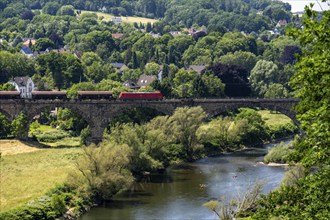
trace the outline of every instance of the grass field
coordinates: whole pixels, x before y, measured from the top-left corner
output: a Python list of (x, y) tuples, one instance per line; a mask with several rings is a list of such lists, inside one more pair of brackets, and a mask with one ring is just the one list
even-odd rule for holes
[[(0, 152), (2, 156), (9, 155), (24, 153), (32, 152), (40, 150), (40, 148), (35, 145), (30, 145), (27, 143), (22, 142), (18, 140), (0, 140)], [(3, 164), (0, 161), (1, 165)]]
[[(66, 180), (68, 173), (74, 169), (74, 160), (78, 157), (82, 150), (81, 148), (53, 148), (43, 149), (23, 144), (25, 143), (20, 143), (19, 151), (15, 153), (16, 149), (9, 150), (10, 146), (6, 145), (7, 151), (12, 153), (2, 154), (0, 161), (1, 164), (0, 169), (1, 180), (0, 195), (0, 211), (2, 212), (19, 206), (31, 200), (39, 197), (45, 194), (49, 190), (53, 188), (58, 184), (62, 183)], [(4, 146), (3, 142), (0, 142), (0, 146)], [(32, 152), (30, 148), (37, 149)]]
[[(130, 17), (132, 16), (123, 17), (121, 16), (123, 22), (128, 23), (135, 23), (133, 22), (147, 24), (149, 21), (152, 25), (152, 23), (159, 21), (155, 19), (151, 19), (142, 17)], [(112, 18), (116, 17), (116, 16), (109, 14), (101, 12), (86, 11), (82, 10), (81, 12), (82, 14), (87, 13), (95, 13), (99, 17), (103, 16), (105, 21), (109, 21)]]
[(267, 110), (258, 110), (258, 112), (261, 116), (262, 118), (265, 122), (267, 126), (274, 126), (287, 124), (293, 121), (288, 117), (283, 114), (279, 113), (272, 113), (271, 111)]

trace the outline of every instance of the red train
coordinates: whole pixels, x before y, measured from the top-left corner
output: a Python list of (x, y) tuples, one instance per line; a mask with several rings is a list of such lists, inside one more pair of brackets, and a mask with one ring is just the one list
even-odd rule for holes
[(118, 99), (125, 100), (160, 100), (164, 98), (161, 92), (121, 92), (118, 98)]

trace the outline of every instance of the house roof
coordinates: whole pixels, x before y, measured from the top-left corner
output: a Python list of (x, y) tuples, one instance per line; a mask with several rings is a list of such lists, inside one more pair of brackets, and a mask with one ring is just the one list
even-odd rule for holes
[(170, 34), (174, 37), (181, 35), (183, 33), (180, 31), (171, 31)]
[(195, 71), (199, 74), (201, 74), (204, 69), (205, 71), (206, 67), (205, 65), (190, 65), (188, 68), (188, 70), (194, 70)]
[(21, 77), (15, 77), (13, 81), (14, 82), (19, 86), (26, 86), (28, 81), (30, 78), (31, 77), (25, 76)]
[(123, 67), (123, 66), (127, 66), (123, 63), (110, 63), (114, 68), (119, 69)]
[(138, 79), (137, 84), (138, 86), (143, 87), (150, 85), (153, 81), (157, 79), (157, 77), (153, 75), (141, 75)]
[(119, 39), (123, 38), (124, 34), (120, 33), (114, 33), (113, 35), (112, 33), (112, 38)]
[(279, 20), (276, 26), (276, 27), (280, 27), (287, 24), (287, 21), (283, 19), (284, 20)]
[(32, 55), (33, 54), (32, 50), (28, 47), (22, 47), (21, 50), (21, 52), (27, 55)]
[(139, 89), (140, 87), (141, 86), (137, 85), (137, 83), (130, 79), (128, 80), (126, 80), (123, 84), (123, 86), (133, 89)]
[(32, 38), (24, 38), (23, 40), (23, 44), (21, 44), (25, 47), (29, 47), (30, 41), (32, 45), (35, 45), (36, 43), (36, 39)]

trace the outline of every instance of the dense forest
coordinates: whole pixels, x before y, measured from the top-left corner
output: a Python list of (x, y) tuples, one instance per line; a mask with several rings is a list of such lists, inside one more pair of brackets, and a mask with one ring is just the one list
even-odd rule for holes
[[(0, 83), (4, 83), (16, 76), (26, 75), (32, 76), (38, 90), (69, 89), (72, 85), (82, 82), (91, 82), (93, 86), (80, 85), (78, 89), (109, 90), (114, 89), (120, 91), (128, 89), (115, 82), (123, 82), (127, 80), (137, 80), (141, 74), (156, 75), (161, 71), (163, 77), (144, 90), (160, 90), (168, 97), (211, 97), (230, 96), (290, 97), (292, 92), (287, 82), (294, 72), (293, 64), (297, 61), (295, 55), (301, 53), (301, 46), (293, 39), (282, 35), (285, 26), (299, 26), (299, 19), (292, 17), (289, 5), (275, 1), (220, 1), (216, 4), (204, 2), (175, 1), (161, 2), (128, 1), (114, 2), (64, 2), (37, 2), (6, 2), (2, 3), (0, 30), (1, 43), (0, 64), (1, 68)], [(136, 22), (132, 24), (126, 23), (117, 24), (91, 13), (82, 13), (79, 9), (99, 10), (104, 7), (109, 9), (126, 8), (130, 15), (147, 15), (151, 10), (159, 14), (148, 16), (160, 18), (158, 22), (145, 24)], [(27, 46), (36, 59), (30, 59), (18, 51)], [(117, 71), (111, 63), (125, 63), (128, 68), (124, 71)], [(192, 65), (203, 66), (203, 74), (197, 74), (188, 67)], [(279, 20), (284, 20), (285, 24), (275, 26)], [(102, 85), (108, 85), (108, 88), (97, 84), (105, 80)], [(112, 35), (119, 33), (121, 37), (117, 38)]]

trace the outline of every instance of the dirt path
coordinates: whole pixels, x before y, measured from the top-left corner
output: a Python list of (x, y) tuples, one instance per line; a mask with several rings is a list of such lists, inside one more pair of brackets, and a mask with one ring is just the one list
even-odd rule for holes
[(0, 140), (0, 149), (1, 155), (10, 155), (24, 153), (36, 151), (40, 150), (42, 149), (35, 146), (32, 145), (34, 144), (29, 144), (29, 142), (22, 142), (18, 140)]

